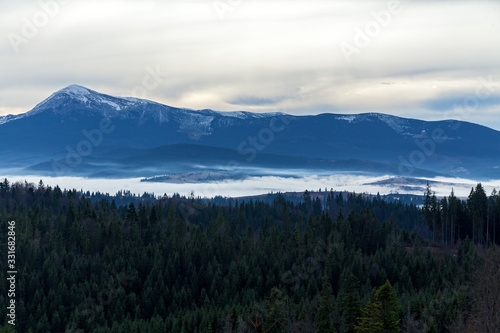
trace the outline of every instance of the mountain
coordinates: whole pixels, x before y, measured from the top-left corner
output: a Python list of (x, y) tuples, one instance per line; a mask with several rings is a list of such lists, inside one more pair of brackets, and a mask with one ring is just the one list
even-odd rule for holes
[(389, 173), (403, 176), (448, 175), (479, 178), (498, 178), (500, 174), (500, 132), (476, 124), (450, 120), (430, 122), (375, 113), (348, 115), (326, 113), (312, 116), (294, 116), (282, 113), (221, 112), (208, 109), (200, 110), (177, 108), (142, 99), (108, 96), (75, 84), (54, 93), (27, 113), (0, 117), (0, 168), (21, 169), (25, 172), (41, 172), (47, 174), (71, 174), (114, 177), (137, 176), (149, 177), (160, 174), (206, 170), (214, 171), (229, 170), (247, 174), (260, 174), (263, 168), (269, 174), (312, 172), (366, 172), (380, 174)]
[[(309, 174), (342, 173), (398, 174), (398, 165), (394, 165), (363, 160), (332, 160), (260, 153), (250, 162), (236, 150), (231, 149), (191, 144), (173, 144), (152, 149), (110, 150), (100, 150), (90, 156), (82, 158), (81, 162), (71, 166), (65, 159), (46, 161), (26, 168), (27, 173), (41, 173), (45, 175), (76, 175), (90, 177), (123, 178), (132, 177), (144, 177), (146, 181), (166, 181), (172, 178), (178, 178), (188, 173), (191, 178), (201, 177), (207, 173), (218, 174), (218, 179), (239, 179), (250, 176), (279, 175), (289, 177), (297, 177)], [(437, 176), (443, 174), (415, 168), (414, 175), (419, 176)], [(169, 177), (162, 176), (158, 178), (158, 174), (169, 174)]]

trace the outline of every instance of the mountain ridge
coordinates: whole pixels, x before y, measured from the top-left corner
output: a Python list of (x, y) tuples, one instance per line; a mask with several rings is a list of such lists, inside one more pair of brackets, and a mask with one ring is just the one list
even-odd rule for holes
[[(429, 123), (446, 121), (457, 122), (456, 120), (447, 119), (449, 120), (428, 121), (417, 119), (398, 116), (377, 112), (372, 112), (353, 114), (340, 114), (327, 112), (314, 115), (292, 115), (281, 112), (275, 112), (257, 113), (246, 111), (218, 111), (211, 109), (195, 109), (175, 107), (150, 100), (133, 97), (120, 97), (101, 93), (83, 86), (75, 84), (72, 84), (57, 91), (38, 104), (31, 110), (21, 114), (0, 116), (0, 125), (10, 121), (15, 120), (19, 117), (24, 117), (55, 109), (49, 104), (52, 100), (67, 96), (89, 105), (87, 103), (98, 100), (94, 96), (99, 96), (101, 105), (106, 104), (117, 111), (126, 111), (126, 107), (141, 105), (154, 105), (164, 107), (170, 110), (175, 110), (200, 113), (210, 115), (215, 114), (235, 118), (246, 118), (250, 115), (257, 118), (262, 117), (270, 117), (278, 115), (285, 115), (293, 117), (302, 117), (326, 115), (331, 115), (335, 117), (339, 120), (343, 120), (349, 123), (364, 121), (370, 121), (370, 118), (376, 117), (386, 123), (396, 131), (401, 131), (402, 124), (410, 120), (418, 120)], [(464, 121), (459, 121), (462, 123), (468, 123), (487, 128), (496, 131), (486, 126)], [(120, 114), (102, 114), (105, 116), (117, 116)], [(113, 101), (120, 101), (121, 105)]]
[[(91, 110), (97, 103), (99, 107), (107, 106), (110, 109), (116, 111), (126, 111), (129, 107), (146, 106), (156, 106), (164, 108), (168, 111), (179, 111), (194, 112), (209, 115), (216, 114), (235, 118), (262, 117), (273, 116), (280, 113), (261, 113), (257, 114), (246, 111), (230, 111), (226, 112), (209, 109), (194, 110), (194, 109), (174, 107), (156, 102), (151, 100), (132, 97), (119, 97), (101, 93), (83, 86), (72, 84), (52, 94), (47, 98), (38, 104), (31, 110), (25, 113), (17, 115), (7, 115), (0, 118), (20, 116), (30, 116), (38, 114), (42, 112), (53, 111), (60, 107), (68, 104), (68, 100), (64, 98), (69, 97), (70, 101), (82, 103)], [(120, 113), (104, 113), (103, 116), (112, 117), (120, 116)]]
[[(85, 145), (94, 153), (101, 149), (131, 149), (146, 150), (169, 145), (182, 144), (231, 149), (236, 151), (250, 163), (260, 154), (278, 155), (323, 160), (359, 160), (426, 170), (443, 174), (462, 176), (500, 177), (500, 132), (481, 125), (453, 120), (429, 121), (399, 117), (381, 113), (343, 114), (327, 113), (297, 116), (283, 113), (254, 113), (243, 111), (223, 112), (209, 109), (195, 110), (173, 107), (152, 101), (128, 97), (114, 97), (77, 85), (71, 85), (56, 92), (24, 114), (0, 117), (0, 153), (3, 157), (0, 168), (29, 162), (28, 168), (51, 159), (60, 160), (69, 155), (68, 151), (77, 151)], [(109, 133), (100, 132), (94, 148), (89, 134), (98, 131), (103, 120), (107, 121), (112, 129)]]

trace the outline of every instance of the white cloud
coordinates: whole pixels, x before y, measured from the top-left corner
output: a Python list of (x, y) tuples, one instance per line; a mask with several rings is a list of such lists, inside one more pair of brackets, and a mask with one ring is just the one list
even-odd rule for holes
[[(0, 114), (26, 112), (54, 91), (72, 83), (81, 84), (105, 93), (130, 96), (148, 73), (146, 68), (159, 68), (168, 74), (158, 87), (147, 92), (147, 98), (179, 107), (261, 111), (287, 107), (287, 112), (296, 114), (327, 112), (345, 113), (378, 111), (403, 116), (434, 120), (441, 119), (447, 114), (439, 100), (474, 94), (479, 77), (493, 75), (496, 82), (494, 97), (500, 95), (500, 45), (494, 38), (500, 34), (499, 16), (500, 4), (496, 1), (401, 1), (402, 13), (391, 16), (390, 22), (347, 62), (339, 46), (343, 42), (352, 44), (356, 37), (356, 27), (363, 31), (375, 19), (372, 13), (387, 10), (388, 1), (318, 1), (245, 0), (226, 2), (235, 5), (220, 18), (212, 0), (200, 1), (110, 1), (94, 1), (72, 0), (60, 5), (58, 12), (15, 52), (7, 36), (8, 32), (22, 36), (23, 25), (44, 10), (39, 3), (7, 0), (0, 5), (0, 31), (5, 32), (1, 41)], [(500, 111), (500, 107), (494, 103), (482, 103), (468, 121), (477, 121), (500, 130), (500, 121), (494, 115)], [(231, 104), (237, 100), (252, 101), (271, 100), (270, 104)], [(58, 0), (44, 0), (50, 3)]]
[[(113, 194), (121, 190), (128, 190), (135, 194), (149, 193), (153, 192), (157, 195), (167, 194), (172, 196), (175, 192), (188, 197), (193, 190), (196, 197), (213, 197), (217, 195), (229, 197), (235, 197), (253, 195), (259, 195), (272, 192), (301, 192), (306, 189), (315, 191), (333, 188), (337, 191), (352, 191), (359, 193), (375, 194), (380, 193), (381, 195), (393, 193), (423, 195), (425, 190), (423, 186), (416, 186), (412, 189), (401, 188), (396, 185), (379, 185), (373, 183), (394, 177), (382, 176), (377, 177), (343, 174), (326, 176), (305, 176), (293, 178), (288, 178), (276, 176), (252, 177), (242, 180), (229, 180), (216, 183), (198, 183), (194, 184), (188, 183), (166, 183), (140, 182), (140, 178), (122, 179), (106, 179), (71, 177), (42, 177), (38, 175), (16, 176), (5, 176), (13, 182), (24, 181), (37, 184), (41, 178), (46, 185), (55, 186), (57, 185), (64, 189), (72, 189)], [(477, 186), (477, 181), (468, 179), (439, 177), (427, 180), (440, 182), (432, 184), (432, 189), (438, 197), (450, 195), (452, 187), (456, 196), (465, 198), (469, 195), (471, 188)], [(490, 180), (482, 183), (488, 195), (494, 188), (499, 189), (500, 180)]]

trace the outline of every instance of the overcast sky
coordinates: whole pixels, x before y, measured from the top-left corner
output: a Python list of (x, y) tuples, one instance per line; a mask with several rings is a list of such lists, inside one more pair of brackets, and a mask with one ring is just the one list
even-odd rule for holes
[(54, 92), (70, 84), (78, 84), (110, 95), (143, 97), (173, 106), (197, 109), (208, 108), (217, 110), (280, 111), (292, 114), (345, 113), (379, 112), (428, 120), (456, 119), (479, 123), (500, 130), (500, 1), (399, 1), (243, 0), (64, 0), (1, 0), (0, 8), (0, 115), (26, 112)]

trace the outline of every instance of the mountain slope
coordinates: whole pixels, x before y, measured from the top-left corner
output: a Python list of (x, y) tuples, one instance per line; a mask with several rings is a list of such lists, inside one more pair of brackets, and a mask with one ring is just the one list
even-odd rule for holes
[[(50, 175), (57, 172), (60, 176), (73, 175), (92, 177), (108, 177), (117, 178), (140, 177), (151, 177), (163, 174), (181, 174), (186, 172), (199, 173), (211, 172), (220, 174), (222, 179), (230, 179), (241, 178), (245, 176), (260, 176), (270, 174), (277, 174), (288, 177), (294, 177), (307, 174), (344, 173), (387, 174), (399, 175), (398, 165), (394, 165), (362, 160), (331, 160), (278, 155), (261, 153), (257, 155), (255, 159), (250, 162), (235, 150), (224, 148), (187, 144), (174, 144), (151, 149), (128, 149), (112, 150), (104, 149), (96, 152), (90, 156), (83, 157), (80, 162), (68, 169), (65, 159), (45, 161), (27, 168), (26, 173), (36, 172)], [(419, 169), (415, 169), (414, 175), (431, 177), (441, 175), (435, 172)]]

